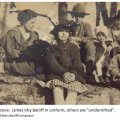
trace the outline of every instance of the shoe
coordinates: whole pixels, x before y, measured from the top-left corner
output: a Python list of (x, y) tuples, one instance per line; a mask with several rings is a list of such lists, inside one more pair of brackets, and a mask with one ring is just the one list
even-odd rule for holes
[(103, 78), (102, 76), (98, 76), (98, 78), (101, 84), (104, 85), (106, 84), (106, 82)]
[(94, 85), (98, 84), (97, 83), (93, 75), (86, 75), (85, 79), (87, 84)]

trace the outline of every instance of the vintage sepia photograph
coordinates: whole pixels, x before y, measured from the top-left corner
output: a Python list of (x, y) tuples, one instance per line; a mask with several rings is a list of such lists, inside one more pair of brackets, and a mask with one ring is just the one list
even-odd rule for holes
[(0, 104), (3, 105), (119, 105), (120, 103), (120, 2), (0, 2)]

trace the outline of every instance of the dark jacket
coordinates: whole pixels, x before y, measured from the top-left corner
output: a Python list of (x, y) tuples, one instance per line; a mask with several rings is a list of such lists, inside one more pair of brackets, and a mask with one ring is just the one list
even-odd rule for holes
[(26, 49), (27, 47), (32, 45), (34, 40), (38, 39), (38, 35), (34, 32), (31, 32), (30, 37), (26, 42), (24, 39), (24, 37), (23, 37), (21, 32), (18, 26), (16, 26), (16, 27), (8, 31), (5, 38), (5, 45), (4, 47), (6, 55), (5, 68), (6, 71), (13, 74), (24, 75), (32, 75), (34, 71), (34, 63), (33, 65), (32, 61), (27, 61), (26, 58), (22, 57), (20, 57), (16, 58), (15, 51), (20, 52)]
[(58, 79), (63, 80), (63, 78), (62, 77), (65, 72), (71, 72), (75, 74), (76, 80), (80, 81), (81, 82), (85, 82), (82, 76), (83, 76), (82, 67), (82, 63), (81, 65), (79, 50), (77, 46), (69, 42), (69, 40), (65, 43), (59, 41), (57, 44), (58, 45), (51, 46), (51, 49), (50, 46), (47, 50), (46, 59), (46, 63), (47, 61), (49, 71), (48, 76), (48, 80), (53, 79)]

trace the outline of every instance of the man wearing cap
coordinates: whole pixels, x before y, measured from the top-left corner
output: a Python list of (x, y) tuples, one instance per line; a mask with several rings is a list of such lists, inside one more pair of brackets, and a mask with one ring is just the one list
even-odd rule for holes
[(86, 66), (86, 80), (88, 80), (88, 82), (94, 82), (93, 79), (92, 75), (93, 71), (93, 66), (92, 68), (95, 58), (96, 49), (94, 43), (92, 39), (93, 38), (93, 34), (90, 24), (83, 21), (85, 16), (90, 14), (85, 12), (85, 6), (79, 3), (73, 6), (73, 10), (72, 11), (68, 11), (68, 13), (70, 13), (75, 20), (75, 23), (73, 25), (73, 37), (71, 37), (73, 41), (77, 42), (79, 44), (80, 48), (81, 59), (82, 61)]

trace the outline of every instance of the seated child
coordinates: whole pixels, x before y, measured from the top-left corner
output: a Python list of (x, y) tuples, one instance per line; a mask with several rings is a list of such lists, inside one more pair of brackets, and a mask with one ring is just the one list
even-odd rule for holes
[[(112, 48), (111, 44), (112, 42), (112, 40), (108, 39), (107, 34), (108, 36), (108, 31), (106, 27), (104, 26), (98, 26), (97, 28), (96, 26), (95, 32), (96, 36), (96, 40), (94, 40), (94, 41), (96, 48), (96, 58), (95, 63), (96, 71), (93, 72), (96, 73), (98, 77), (99, 82), (103, 84), (105, 84), (107, 81), (103, 79), (103, 70), (102, 72), (103, 63), (105, 60), (106, 56), (109, 56), (110, 52)], [(109, 76), (109, 73), (106, 75)]]

